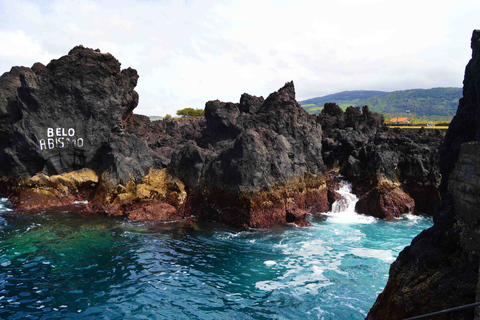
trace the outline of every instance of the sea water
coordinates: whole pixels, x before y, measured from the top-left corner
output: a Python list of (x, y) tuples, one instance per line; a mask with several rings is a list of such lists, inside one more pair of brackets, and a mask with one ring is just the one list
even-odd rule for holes
[(310, 216), (311, 227), (300, 228), (293, 225), (268, 229), (238, 231), (218, 224), (201, 222), (191, 219), (175, 223), (137, 223), (111, 219), (100, 216), (86, 216), (60, 211), (47, 211), (39, 213), (12, 213), (5, 198), (0, 201), (0, 319), (355, 319), (363, 319), (386, 284), (389, 267), (399, 253), (419, 233), (433, 224), (430, 218), (407, 215), (392, 222), (387, 222), (357, 214), (353, 209), (357, 198), (349, 192), (349, 185), (344, 185), (339, 192), (343, 196), (326, 216)]

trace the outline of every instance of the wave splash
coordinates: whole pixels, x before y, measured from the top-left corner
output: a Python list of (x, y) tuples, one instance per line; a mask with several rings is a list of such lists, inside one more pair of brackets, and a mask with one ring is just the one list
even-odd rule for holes
[(355, 206), (358, 201), (358, 197), (352, 193), (352, 186), (349, 182), (342, 181), (340, 184), (340, 188), (336, 191), (339, 197), (332, 205), (332, 210), (324, 215), (328, 216), (327, 221), (335, 223), (341, 223), (354, 224), (358, 223), (369, 224), (373, 223), (377, 220), (373, 217), (372, 217), (356, 213)]

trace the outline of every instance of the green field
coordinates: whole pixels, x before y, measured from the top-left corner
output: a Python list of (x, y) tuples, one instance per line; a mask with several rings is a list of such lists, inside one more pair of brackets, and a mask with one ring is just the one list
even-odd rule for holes
[[(318, 106), (314, 104), (306, 104), (304, 105), (300, 105), (305, 109), (310, 113), (313, 114), (320, 114), (324, 107), (322, 106)], [(339, 107), (344, 111), (349, 107), (353, 105), (349, 103), (347, 104), (340, 104)]]
[(399, 125), (397, 126), (388, 126), (391, 128), (411, 129), (421, 129), (422, 127), (426, 129), (448, 129), (448, 126), (423, 126), (419, 125), (411, 126), (403, 126)]
[(349, 107), (353, 105), (348, 103), (346, 104), (340, 104), (339, 107), (344, 111)]
[(386, 117), (402, 117), (417, 118), (429, 121), (450, 121), (456, 113), (459, 101), (462, 96), (462, 88), (447, 88), (417, 89), (390, 92), (374, 91), (346, 91), (330, 95), (299, 101), (306, 111), (312, 114), (319, 114), (326, 102), (337, 103), (344, 110), (350, 105), (361, 107), (368, 104), (370, 110), (382, 114)]

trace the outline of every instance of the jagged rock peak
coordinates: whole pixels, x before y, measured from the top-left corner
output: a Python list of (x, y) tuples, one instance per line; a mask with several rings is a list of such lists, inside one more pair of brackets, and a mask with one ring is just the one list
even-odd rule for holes
[(94, 49), (85, 47), (82, 45), (77, 45), (68, 52), (68, 56), (84, 57), (91, 56), (97, 56), (102, 55), (115, 60), (120, 64), (116, 58), (112, 55), (109, 53), (102, 53), (100, 49)]
[(138, 78), (137, 72), (130, 68), (121, 71), (119, 61), (110, 54), (103, 54), (98, 50), (77, 46), (66, 55), (52, 61), (45, 66), (39, 63), (34, 64), (32, 68), (16, 67), (0, 77), (0, 176), (16, 180), (22, 177), (27, 178), (41, 172), (45, 174), (60, 174), (83, 168), (87, 168), (100, 172), (108, 168), (118, 172), (118, 166), (123, 166), (121, 175), (126, 179), (132, 171), (142, 173), (146, 163), (139, 156), (134, 156), (137, 160), (134, 166), (116, 164), (113, 169), (111, 160), (120, 158), (114, 155), (124, 148), (122, 156), (132, 156), (125, 152), (125, 148), (134, 155), (143, 154), (144, 159), (148, 159), (148, 151), (142, 142), (134, 137), (123, 137), (122, 121), (129, 117), (138, 103), (138, 94), (134, 91)]
[(288, 82), (281, 88), (279, 90), (272, 93), (268, 96), (265, 102), (266, 105), (269, 105), (272, 101), (285, 102), (296, 102), (295, 95), (296, 97), (295, 90), (295, 89), (293, 81), (289, 81), (291, 82)]
[(478, 51), (480, 47), (480, 30), (478, 29), (477, 29), (473, 31), (471, 40), (472, 56), (473, 57)]

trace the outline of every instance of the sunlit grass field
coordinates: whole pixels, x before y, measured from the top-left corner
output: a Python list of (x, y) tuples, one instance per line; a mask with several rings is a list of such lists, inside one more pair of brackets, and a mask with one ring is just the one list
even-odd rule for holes
[(448, 129), (448, 126), (431, 126), (423, 125), (405, 126), (400, 125), (396, 126), (388, 126), (391, 128), (411, 129), (421, 129), (422, 127), (426, 129)]

